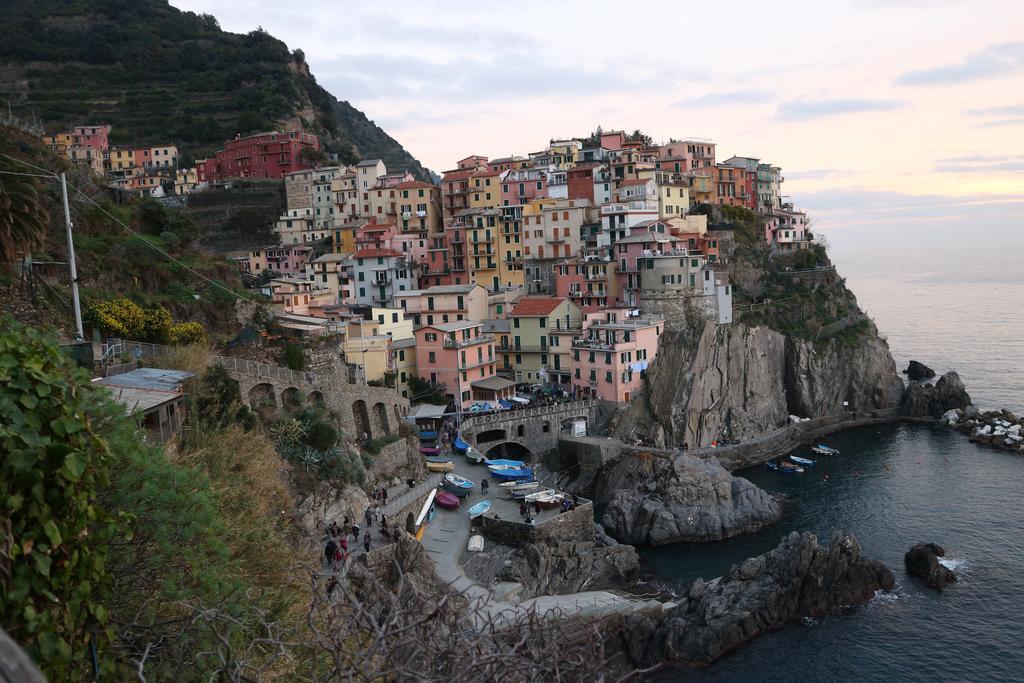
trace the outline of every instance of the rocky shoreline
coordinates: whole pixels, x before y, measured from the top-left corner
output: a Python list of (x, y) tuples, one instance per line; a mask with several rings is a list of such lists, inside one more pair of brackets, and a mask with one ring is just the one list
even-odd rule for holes
[(971, 442), (993, 447), (1017, 454), (1024, 454), (1024, 419), (1007, 410), (991, 411), (982, 411), (971, 405), (964, 409), (951, 409), (941, 416), (941, 421), (961, 433), (967, 435)]

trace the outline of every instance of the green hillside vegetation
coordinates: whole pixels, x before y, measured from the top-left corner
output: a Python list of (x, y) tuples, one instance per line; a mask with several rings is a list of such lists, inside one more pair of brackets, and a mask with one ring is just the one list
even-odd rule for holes
[[(211, 333), (231, 334), (235, 329), (234, 307), (236, 294), (252, 299), (260, 296), (243, 288), (236, 266), (224, 258), (211, 256), (194, 247), (199, 228), (186, 212), (168, 207), (152, 199), (134, 200), (119, 204), (108, 191), (88, 170), (78, 167), (49, 152), (40, 142), (12, 128), (0, 128), (0, 152), (42, 168), (67, 172), (69, 183), (95, 202), (91, 203), (80, 194), (69, 188), (83, 312), (94, 311), (98, 302), (126, 298), (146, 309), (164, 308), (175, 322), (199, 322)], [(41, 244), (31, 252), (35, 262), (66, 262), (66, 239), (59, 183), (37, 178), (36, 192), (48, 215)], [(71, 299), (65, 270), (60, 267), (43, 272), (57, 275), (46, 278), (65, 302)], [(0, 156), (7, 166), (16, 165), (21, 171), (32, 170)], [(69, 311), (51, 298), (47, 301), (58, 307), (67, 319)], [(10, 282), (14, 275), (0, 271), (0, 277)], [(117, 224), (115, 218), (130, 227), (130, 231)]]
[(260, 29), (244, 35), (222, 32), (214, 16), (180, 11), (163, 0), (14, 0), (6, 5), (5, 20), (0, 25), (0, 93), (11, 102), (15, 114), (27, 119), (33, 114), (54, 131), (80, 123), (110, 123), (114, 145), (173, 143), (180, 146), (186, 165), (190, 158), (201, 158), (218, 149), (226, 139), (290, 124), (299, 125), (321, 136), (324, 148), (347, 164), (362, 158), (381, 158), (392, 169), (406, 169), (425, 181), (429, 172), (396, 141), (347, 102), (337, 100), (310, 75), (301, 50), (290, 52), (284, 43)]

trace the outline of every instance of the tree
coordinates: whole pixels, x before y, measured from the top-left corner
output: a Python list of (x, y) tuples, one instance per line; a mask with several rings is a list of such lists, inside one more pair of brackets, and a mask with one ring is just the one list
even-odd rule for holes
[(328, 160), (327, 155), (322, 151), (308, 147), (303, 147), (299, 153), (299, 161), (309, 167), (314, 168), (324, 165)]
[(106, 604), (111, 584), (106, 565), (109, 542), (117, 530), (118, 519), (99, 506), (99, 493), (110, 484), (110, 473), (119, 453), (139, 448), (135, 425), (103, 390), (93, 388), (88, 373), (75, 367), (53, 339), (10, 320), (3, 321), (0, 335), (0, 449), (4, 454), (0, 461), (0, 611), (5, 629), (21, 643), (52, 680), (75, 680), (90, 676), (90, 639), (102, 652), (111, 641)]
[(26, 173), (26, 167), (18, 165), (4, 157), (0, 157), (0, 170), (9, 172), (0, 175), (0, 262), (8, 262), (14, 260), (22, 252), (27, 252), (39, 247), (44, 243), (50, 217), (39, 196), (37, 178), (8, 174), (10, 173)]
[(208, 367), (192, 390), (193, 414), (196, 420), (213, 427), (222, 427), (237, 421), (250, 429), (253, 425), (253, 419), (247, 406), (243, 404), (239, 384), (222, 365), (216, 364)]
[(645, 147), (653, 146), (653, 141), (651, 137), (639, 129), (635, 129), (631, 134), (627, 135), (626, 140), (630, 142), (640, 142)]
[(411, 403), (427, 403), (437, 405), (447, 405), (448, 400), (445, 394), (446, 385), (433, 383), (414, 375), (409, 377), (408, 382)]

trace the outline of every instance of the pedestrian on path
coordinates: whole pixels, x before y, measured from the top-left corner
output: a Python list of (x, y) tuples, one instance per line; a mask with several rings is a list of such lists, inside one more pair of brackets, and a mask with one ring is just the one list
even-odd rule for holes
[(342, 561), (348, 558), (348, 541), (347, 537), (343, 536), (340, 540), (339, 544), (342, 557)]
[(327, 543), (324, 550), (324, 554), (327, 567), (329, 568), (333, 567), (337, 546), (332, 537)]
[(367, 553), (370, 551), (371, 543), (371, 539), (369, 530), (367, 530), (364, 536), (364, 540), (363, 542), (364, 548)]
[(372, 528), (373, 516), (372, 507), (368, 506), (364, 513), (364, 519), (368, 528)]
[(387, 488), (382, 486), (381, 490), (381, 494), (383, 505), (387, 506), (388, 493)]
[(489, 480), (485, 477), (481, 482), (481, 489), (482, 495), (487, 496), (489, 488)]
[(528, 515), (528, 504), (524, 501), (520, 503), (519, 510), (520, 516), (525, 519)]
[(353, 538), (353, 542), (358, 542), (359, 538), (360, 528), (358, 524), (352, 524), (351, 530)]

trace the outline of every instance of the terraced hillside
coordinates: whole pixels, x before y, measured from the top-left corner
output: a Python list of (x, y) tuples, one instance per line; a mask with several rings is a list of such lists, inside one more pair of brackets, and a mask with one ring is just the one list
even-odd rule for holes
[(5, 19), (0, 24), (0, 99), (17, 117), (41, 119), (50, 131), (79, 123), (111, 123), (114, 144), (177, 143), (186, 160), (205, 156), (231, 137), (281, 126), (300, 126), (321, 136), (326, 151), (338, 154), (345, 163), (369, 156), (383, 159), (390, 169), (407, 169), (424, 180), (429, 172), (396, 141), (347, 102), (340, 101), (320, 86), (309, 72), (301, 50), (290, 52), (284, 43), (260, 29), (244, 35), (222, 31), (213, 16), (180, 11), (163, 0), (11, 0), (5, 4)]

